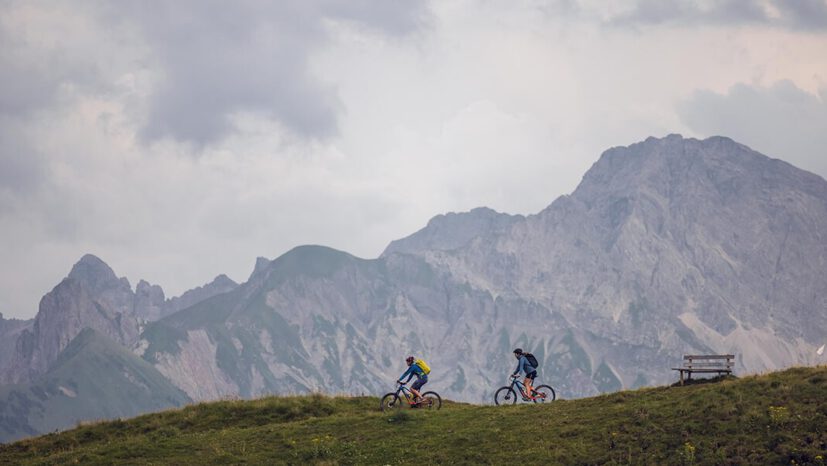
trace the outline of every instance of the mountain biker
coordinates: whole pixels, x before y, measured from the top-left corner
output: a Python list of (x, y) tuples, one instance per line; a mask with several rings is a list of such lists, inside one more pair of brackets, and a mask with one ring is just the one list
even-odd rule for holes
[(528, 401), (530, 398), (525, 397), (532, 397), (532, 384), (537, 375), (536, 367), (532, 366), (528, 359), (524, 354), (522, 348), (517, 348), (513, 350), (514, 357), (519, 360), (517, 368), (512, 375), (516, 378), (522, 370), (526, 374), (524, 382), (525, 388), (525, 392), (524, 401)]
[[(421, 400), (420, 390), (422, 386), (428, 382), (428, 376), (418, 364), (414, 364), (415, 358), (409, 355), (406, 359), (406, 364), (408, 365), (408, 369), (400, 376), (398, 383), (403, 384), (407, 383), (415, 375), (418, 379), (411, 385), (411, 391), (414, 395), (417, 402)], [(408, 375), (408, 379), (403, 382), (402, 379), (406, 377)]]

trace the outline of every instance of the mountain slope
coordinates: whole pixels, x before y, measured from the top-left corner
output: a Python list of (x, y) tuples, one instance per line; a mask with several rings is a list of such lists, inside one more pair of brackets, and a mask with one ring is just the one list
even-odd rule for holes
[[(222, 396), (239, 394), (245, 396), (323, 389), (326, 381), (337, 384), (326, 391), (346, 389), (355, 392), (375, 389), (373, 379), (365, 381), (375, 360), (365, 356), (370, 341), (353, 327), (373, 317), (372, 311), (386, 304), (383, 264), (377, 261), (365, 261), (325, 247), (308, 246), (298, 248), (267, 264), (260, 263), (250, 280), (232, 292), (214, 297), (150, 325), (143, 334), (144, 357), (195, 399), (212, 399)], [(335, 285), (319, 289), (314, 288), (317, 281)], [(305, 300), (309, 308), (301, 307)]]
[(191, 400), (150, 365), (113, 341), (91, 329), (87, 328), (79, 333), (59, 356), (48, 372), (29, 384), (0, 387), (0, 442), (6, 442), (19, 438), (67, 428), (83, 420), (128, 417), (142, 413), (184, 405)]
[(669, 368), (688, 352), (736, 353), (738, 374), (817, 362), (815, 351), (827, 333), (827, 237), (827, 183), (821, 178), (760, 154), (727, 138), (687, 139), (672, 135), (606, 151), (587, 173), (574, 193), (561, 197), (535, 216), (511, 216), (484, 209), (436, 217), (421, 231), (392, 243), (379, 259), (365, 260), (319, 246), (300, 247), (271, 262), (260, 258), (250, 279), (234, 291), (208, 300), (149, 326), (141, 337), (139, 352), (193, 398), (203, 400), (230, 395), (252, 396), (289, 392), (380, 393), (405, 369), (402, 361), (408, 353), (423, 357), (433, 366), (431, 386), (454, 399), (481, 401), (513, 367), (512, 347), (528, 348), (541, 358), (541, 379), (553, 382), (564, 396), (574, 397), (666, 382)]
[(801, 368), (755, 377), (682, 387), (662, 387), (623, 392), (593, 398), (513, 407), (477, 406), (446, 403), (439, 412), (406, 410), (395, 413), (379, 413), (377, 398), (327, 398), (318, 396), (215, 402), (123, 421), (101, 423), (0, 447), (0, 462), (18, 464), (65, 463), (110, 464), (114, 461), (125, 464), (206, 464), (221, 463), (278, 464), (313, 463), (338, 464), (505, 464), (528, 461), (533, 464), (823, 464), (827, 451), (827, 367)]

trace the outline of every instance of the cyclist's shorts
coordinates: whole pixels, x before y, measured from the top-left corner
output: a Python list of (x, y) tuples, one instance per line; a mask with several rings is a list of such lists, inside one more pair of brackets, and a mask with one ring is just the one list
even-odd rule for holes
[(412, 385), (412, 389), (419, 391), (419, 390), (423, 385), (427, 383), (427, 378), (418, 378)]
[(537, 375), (537, 371), (536, 370), (526, 374), (526, 378), (529, 379), (533, 380), (535, 379)]

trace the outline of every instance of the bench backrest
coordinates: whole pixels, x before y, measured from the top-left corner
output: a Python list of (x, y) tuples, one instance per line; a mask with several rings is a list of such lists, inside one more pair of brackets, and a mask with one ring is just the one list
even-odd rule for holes
[(684, 367), (689, 368), (722, 368), (731, 370), (734, 366), (734, 355), (686, 355), (683, 357), (684, 361)]

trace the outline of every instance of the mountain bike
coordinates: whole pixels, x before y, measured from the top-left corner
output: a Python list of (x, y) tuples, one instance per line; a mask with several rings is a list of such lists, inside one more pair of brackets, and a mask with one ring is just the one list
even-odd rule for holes
[(415, 396), (405, 384), (397, 381), (397, 391), (385, 394), (382, 399), (380, 404), (380, 408), (383, 412), (387, 409), (398, 409), (402, 407), (404, 403), (412, 408), (431, 409), (439, 410), (442, 404), (440, 395), (433, 391), (423, 392), (419, 400), (415, 400)]
[(557, 398), (554, 390), (550, 385), (540, 385), (532, 388), (532, 395), (527, 395), (525, 391), (525, 385), (519, 380), (519, 376), (510, 375), (510, 385), (499, 388), (495, 393), (494, 400), (496, 405), (502, 405), (515, 404), (518, 398), (518, 392), (523, 401), (531, 401), (535, 403), (542, 403), (554, 401)]

